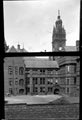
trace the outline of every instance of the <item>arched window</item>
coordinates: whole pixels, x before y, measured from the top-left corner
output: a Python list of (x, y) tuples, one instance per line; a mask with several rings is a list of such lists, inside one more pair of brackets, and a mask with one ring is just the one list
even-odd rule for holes
[(19, 85), (22, 86), (24, 85), (24, 80), (22, 79), (19, 80)]
[(19, 69), (19, 75), (23, 75), (24, 73), (24, 69), (25, 68), (21, 67)]

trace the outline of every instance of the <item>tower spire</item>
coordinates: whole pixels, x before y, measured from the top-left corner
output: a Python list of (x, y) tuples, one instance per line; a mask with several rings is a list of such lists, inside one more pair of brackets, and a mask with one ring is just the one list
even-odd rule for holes
[(60, 10), (58, 10), (58, 16), (60, 16)]
[(60, 10), (58, 10), (58, 19), (60, 19)]
[[(62, 19), (60, 17), (60, 10), (58, 10), (58, 14), (57, 19), (55, 23), (56, 25), (53, 29), (52, 42), (52, 51), (64, 51), (65, 50), (66, 38), (66, 34), (65, 30), (62, 26)], [(61, 35), (60, 36), (60, 34), (61, 34)]]

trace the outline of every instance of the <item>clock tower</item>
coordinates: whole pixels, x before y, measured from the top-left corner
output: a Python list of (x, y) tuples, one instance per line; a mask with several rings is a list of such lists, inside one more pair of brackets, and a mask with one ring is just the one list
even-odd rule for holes
[(65, 51), (66, 39), (66, 33), (64, 27), (62, 25), (62, 21), (60, 17), (60, 12), (58, 9), (58, 15), (56, 23), (55, 21), (55, 26), (53, 28), (52, 41), (52, 52), (59, 51)]

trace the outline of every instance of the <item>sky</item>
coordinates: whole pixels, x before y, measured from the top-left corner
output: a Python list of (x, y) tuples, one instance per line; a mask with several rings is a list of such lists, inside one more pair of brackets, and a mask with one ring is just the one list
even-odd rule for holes
[(28, 0), (30, 1), (24, 0), (26, 1), (4, 1), (3, 4), (4, 23), (4, 36), (6, 41), (10, 48), (13, 44), (17, 49), (18, 42), (20, 45), (22, 49), (23, 47), (29, 52), (39, 52), (44, 51), (46, 50), (47, 52), (52, 51), (52, 34), (53, 28), (57, 19), (58, 14), (58, 10), (60, 10), (60, 15), (63, 22), (63, 25), (66, 31), (66, 45), (69, 46), (75, 46), (76, 44), (76, 40), (80, 40), (79, 39), (80, 30), (79, 32), (80, 24), (80, 0)]

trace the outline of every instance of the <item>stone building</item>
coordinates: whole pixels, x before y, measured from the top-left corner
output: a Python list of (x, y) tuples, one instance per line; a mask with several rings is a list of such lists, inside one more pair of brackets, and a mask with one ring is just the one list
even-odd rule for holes
[(79, 95), (80, 73), (80, 57), (74, 56), (66, 56), (62, 57), (62, 55), (59, 59), (58, 57), (58, 61), (46, 59), (40, 59), (33, 57), (21, 57), (23, 58), (18, 57), (14, 57), (8, 58), (8, 57), (4, 59), (4, 77), (5, 93), (9, 93), (15, 95), (29, 94), (31, 95), (40, 94), (38, 95), (45, 94), (54, 94), (56, 93), (67, 94), (71, 96), (77, 96)]
[[(49, 57), (50, 60), (57, 60), (58, 62), (59, 67), (58, 74), (60, 80), (58, 81), (61, 83), (59, 83), (61, 86), (63, 90), (63, 93), (65, 93), (73, 96), (78, 95), (79, 95), (79, 88), (80, 76), (79, 72), (80, 74), (80, 56), (79, 59), (75, 55), (75, 57), (70, 56), (70, 57), (65, 56), (59, 57), (52, 56), (54, 57)], [(79, 51), (79, 43), (78, 39), (76, 42), (76, 46), (66, 46), (66, 32), (63, 26), (62, 25), (62, 21), (60, 17), (60, 13), (58, 13), (58, 17), (56, 23), (55, 22), (56, 26), (56, 27), (53, 28), (52, 41), (52, 52), (53, 52), (57, 51), (55, 52), (68, 51)]]
[(8, 53), (16, 52), (14, 53), (19, 52), (27, 52), (27, 51), (24, 47), (24, 45), (22, 49), (20, 46), (20, 44), (18, 44), (16, 49), (14, 46), (12, 46), (6, 51), (7, 53), (10, 52)]
[(64, 27), (62, 25), (62, 20), (61, 20), (59, 11), (58, 10), (58, 15), (57, 20), (55, 24), (56, 24), (56, 27), (55, 25), (53, 29), (52, 40), (52, 51), (62, 51), (60, 50), (64, 51), (65, 49), (66, 37), (66, 33)]
[(10, 93), (11, 95), (15, 95), (32, 94), (30, 95), (35, 94), (54, 94), (59, 88), (58, 83), (57, 85), (58, 80), (58, 76), (57, 72), (59, 68), (58, 65), (57, 61), (49, 61), (49, 59), (45, 60), (44, 59), (42, 60), (38, 59), (34, 57), (33, 58), (31, 57), (6, 57), (4, 60), (4, 85), (5, 91), (4, 89), (5, 94)]
[(5, 94), (10, 93), (12, 95), (26, 94), (25, 93), (25, 74), (24, 70), (25, 72), (25, 67), (23, 59), (20, 57), (6, 57), (4, 60), (4, 90)]
[(81, 94), (80, 93), (80, 59), (79, 55), (76, 59), (77, 63), (76, 66), (76, 74), (77, 86), (77, 95)]
[(79, 77), (77, 81), (77, 71), (80, 71), (78, 70), (77, 69), (77, 60), (76, 62), (77, 57), (75, 56), (71, 57), (73, 56), (63, 56), (65, 57), (61, 57), (58, 59), (59, 69), (58, 74), (60, 81), (59, 79), (60, 83), (60, 84), (63, 89), (63, 93), (69, 94), (69, 95), (73, 96), (77, 95), (77, 88), (79, 84), (79, 79), (80, 81)]
[[(58, 15), (57, 19), (55, 23), (55, 26), (53, 27), (52, 40), (52, 52), (53, 52), (57, 51), (55, 52), (60, 51), (77, 51), (76, 46), (66, 46), (66, 30), (65, 30), (63, 25), (61, 24), (63, 23), (61, 18), (60, 15), (60, 11), (58, 11)], [(78, 44), (78, 43), (77, 42), (77, 44)]]
[(59, 67), (58, 66), (57, 61), (49, 61), (48, 59), (46, 60), (42, 59), (44, 60), (39, 60), (36, 58), (32, 60), (31, 59), (27, 60), (26, 58), (25, 62), (25, 66), (26, 66), (25, 70), (25, 74), (26, 84), (25, 83), (26, 87), (26, 94), (54, 94), (57, 90), (58, 88), (59, 90), (59, 86), (57, 86), (58, 78), (58, 76), (57, 71)]
[[(58, 57), (52, 56), (47, 59), (38, 59), (34, 57), (17, 57), (5, 58), (4, 61), (4, 77), (5, 93), (10, 93), (14, 95), (25, 94), (53, 94), (58, 92), (59, 93), (63, 93), (67, 94), (71, 96), (77, 96), (79, 95), (80, 73), (80, 57), (74, 56), (64, 56)], [(76, 46), (66, 46), (66, 32), (63, 26), (62, 25), (62, 21), (60, 17), (60, 13), (58, 13), (58, 19), (56, 22), (56, 27), (53, 28), (52, 43), (52, 52), (67, 51), (79, 51), (79, 41), (76, 42)], [(17, 49), (13, 46), (6, 52), (28, 52), (24, 49), (25, 48), (21, 49), (19, 43)]]

